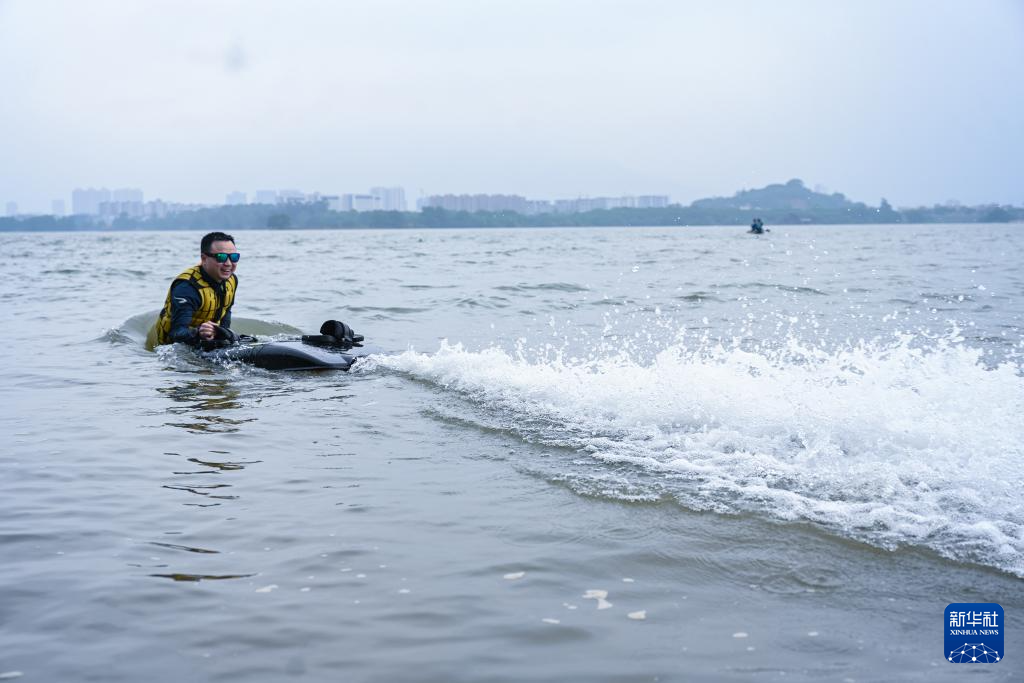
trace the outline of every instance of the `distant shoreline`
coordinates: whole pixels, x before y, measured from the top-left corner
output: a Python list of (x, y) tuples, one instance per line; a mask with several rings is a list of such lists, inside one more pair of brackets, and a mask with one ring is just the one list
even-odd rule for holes
[(757, 218), (767, 227), (786, 225), (931, 224), (959, 224), (1024, 222), (1024, 207), (992, 204), (972, 207), (953, 204), (896, 209), (883, 198), (877, 207), (850, 200), (840, 193), (825, 194), (808, 189), (800, 179), (793, 179), (785, 183), (737, 192), (734, 196), (700, 199), (687, 206), (679, 204), (645, 208), (620, 207), (579, 212), (526, 214), (513, 211), (462, 211), (430, 206), (418, 211), (332, 211), (327, 200), (278, 204), (239, 204), (204, 207), (157, 215), (146, 214), (139, 202), (134, 215), (100, 216), (87, 215), (57, 216), (19, 216), (0, 218), (0, 231), (74, 231), (207, 230), (284, 229), (413, 229), (549, 227), (679, 227), (748, 226)]
[[(35, 229), (15, 228), (0, 225), (0, 233), (20, 234), (55, 233), (179, 232), (212, 230), (297, 232), (302, 231), (391, 230), (398, 231), (437, 230), (490, 230), (513, 229), (606, 229), (699, 228), (738, 229), (747, 235), (750, 227), (739, 224), (720, 224), (655, 225), (638, 224), (632, 225), (521, 225), (499, 226), (471, 225), (443, 226), (417, 226), (395, 227), (363, 225), (338, 227), (328, 226), (273, 228), (261, 226), (203, 227), (195, 226), (167, 228), (142, 226), (134, 227), (107, 227), (101, 226)], [(768, 230), (763, 236), (791, 228), (840, 226), (854, 228), (887, 226), (895, 228), (929, 226), (982, 226), (1018, 224), (1024, 227), (1024, 221), (1005, 222), (981, 222), (969, 223), (947, 222), (853, 223), (785, 223), (766, 226)]]

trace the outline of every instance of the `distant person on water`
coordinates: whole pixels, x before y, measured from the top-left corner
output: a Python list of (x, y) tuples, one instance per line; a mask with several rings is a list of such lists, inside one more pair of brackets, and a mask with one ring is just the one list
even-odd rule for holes
[(155, 326), (155, 346), (179, 342), (195, 345), (216, 338), (218, 327), (230, 329), (232, 308), (237, 287), (237, 277), (234, 273), (240, 256), (236, 248), (233, 237), (223, 232), (211, 232), (202, 238), (200, 246), (200, 263), (187, 269), (173, 280)]
[(752, 223), (750, 227), (750, 232), (756, 234), (763, 234), (764, 232), (763, 221), (759, 218), (755, 218)]

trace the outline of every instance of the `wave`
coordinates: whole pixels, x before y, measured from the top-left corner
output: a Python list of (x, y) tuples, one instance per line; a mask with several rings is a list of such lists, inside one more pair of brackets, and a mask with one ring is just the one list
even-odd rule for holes
[(810, 523), (835, 534), (888, 549), (922, 546), (954, 560), (985, 564), (1024, 578), (1024, 379), (1019, 351), (997, 362), (954, 331), (942, 339), (922, 339), (912, 334), (824, 350), (790, 339), (777, 350), (751, 350), (708, 342), (691, 349), (680, 342), (660, 350), (651, 361), (637, 362), (627, 355), (604, 352), (585, 358), (554, 357), (519, 346), (511, 352), (497, 347), (475, 352), (445, 342), (435, 354), (409, 352), (364, 363), (363, 371), (381, 367), (433, 384), (458, 399), (447, 409), (481, 427), (502, 429), (569, 455), (521, 465), (566, 484), (582, 494), (629, 500), (673, 500), (690, 509), (763, 515), (777, 520)]
[(515, 285), (508, 285), (496, 286), (495, 289), (499, 291), (512, 292), (527, 292), (538, 291), (545, 292), (549, 291), (554, 292), (577, 293), (589, 292), (588, 288), (582, 285), (564, 282), (555, 282), (551, 283), (544, 283), (530, 284), (522, 283)]

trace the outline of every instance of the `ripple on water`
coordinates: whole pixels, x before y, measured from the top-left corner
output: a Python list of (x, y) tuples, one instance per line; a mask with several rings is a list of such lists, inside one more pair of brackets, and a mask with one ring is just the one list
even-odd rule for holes
[(212, 581), (231, 580), (247, 578), (257, 575), (255, 574), (202, 574), (180, 573), (173, 573), (161, 574), (150, 574), (151, 577), (169, 579), (178, 582), (189, 582)]
[(590, 291), (588, 287), (572, 283), (560, 282), (546, 283), (530, 284), (522, 283), (515, 285), (506, 285), (496, 286), (495, 289), (500, 291), (518, 293), (539, 291), (544, 292), (549, 291), (553, 292), (580, 293)]
[(209, 549), (194, 547), (163, 542), (152, 541), (150, 544), (156, 546), (174, 550), (178, 550), (200, 554), (219, 554), (220, 551)]

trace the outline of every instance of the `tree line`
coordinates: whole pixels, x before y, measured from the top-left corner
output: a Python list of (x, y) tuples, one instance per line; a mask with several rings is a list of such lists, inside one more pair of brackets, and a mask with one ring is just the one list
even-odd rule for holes
[(744, 226), (759, 218), (767, 225), (822, 224), (957, 223), (998, 223), (1024, 220), (1024, 207), (991, 205), (983, 206), (937, 206), (896, 210), (883, 199), (879, 207), (850, 202), (840, 206), (801, 209), (785, 208), (752, 208), (728, 206), (676, 205), (660, 208), (619, 208), (578, 213), (551, 213), (527, 215), (510, 211), (492, 212), (472, 212), (427, 208), (419, 212), (382, 211), (342, 212), (331, 210), (325, 202), (285, 205), (252, 204), (210, 207), (144, 219), (122, 215), (110, 221), (85, 215), (63, 217), (47, 216), (0, 217), (0, 230), (12, 231), (141, 230), (223, 230), (264, 229), (429, 228), (573, 227)]

